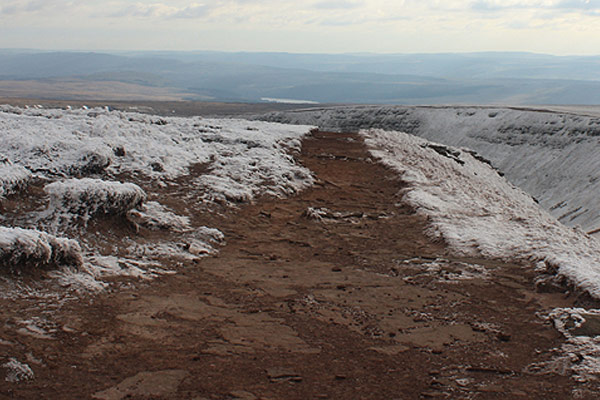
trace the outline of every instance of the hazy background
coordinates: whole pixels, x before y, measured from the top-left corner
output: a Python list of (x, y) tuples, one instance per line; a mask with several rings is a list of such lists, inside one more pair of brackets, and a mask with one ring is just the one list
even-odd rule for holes
[(75, 99), (148, 100), (203, 100), (252, 102), (281, 99), (328, 103), (393, 103), (416, 104), (472, 103), (517, 104), (600, 104), (600, 0), (312, 0), (302, 1), (282, 0), (140, 1), (0, 0), (0, 53), (0, 96)]
[(258, 102), (265, 101), (300, 101), (326, 103), (479, 104), (600, 104), (600, 56), (553, 56), (523, 53), (414, 54), (410, 55), (251, 53), (201, 52), (117, 52), (109, 53), (71, 52), (48, 52), (0, 49), (0, 96), (63, 99), (148, 100), (192, 100)]

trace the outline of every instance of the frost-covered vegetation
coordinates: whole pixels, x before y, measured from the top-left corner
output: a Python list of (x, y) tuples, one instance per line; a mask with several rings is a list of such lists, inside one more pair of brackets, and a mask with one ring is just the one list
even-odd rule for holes
[(77, 215), (87, 220), (91, 216), (98, 214), (117, 215), (124, 215), (131, 210), (141, 205), (146, 198), (146, 193), (138, 186), (132, 183), (111, 182), (98, 179), (85, 178), (60, 181), (49, 184), (44, 189), (50, 196), (49, 211), (53, 214)]
[(152, 229), (170, 229), (181, 232), (191, 229), (189, 217), (180, 216), (172, 212), (166, 207), (155, 201), (151, 201), (140, 205), (135, 209), (130, 209), (127, 213), (127, 218), (138, 226), (143, 226)]
[(295, 163), (288, 151), (300, 149), (300, 138), (312, 128), (305, 126), (289, 126), (241, 120), (215, 120), (199, 118), (162, 118), (142, 114), (100, 110), (55, 110), (23, 109), (0, 105), (0, 129), (3, 139), (0, 145), (0, 153), (13, 163), (33, 173), (47, 177), (80, 177), (96, 173), (103, 173), (109, 176), (117, 174), (135, 174), (163, 181), (187, 175), (191, 166), (204, 163), (208, 170), (202, 182), (208, 192), (229, 194), (232, 184), (239, 190), (242, 186), (251, 197), (262, 194), (284, 195), (298, 190), (311, 183), (310, 172)]
[(14, 165), (7, 159), (0, 160), (0, 199), (6, 195), (8, 195), (24, 189), (32, 175), (30, 171), (23, 167)]
[(74, 240), (58, 237), (32, 229), (27, 229), (0, 227), (0, 265), (3, 269), (19, 273), (23, 270), (29, 270), (41, 268), (45, 269), (63, 266), (73, 266), (78, 267), (83, 264), (83, 259), (81, 249), (79, 243)]
[(524, 262), (535, 265), (541, 273), (552, 279), (575, 285), (595, 297), (600, 299), (600, 242), (579, 229), (565, 226), (539, 207), (532, 197), (507, 181), (487, 163), (481, 161), (469, 151), (432, 144), (424, 139), (403, 133), (378, 130), (361, 131), (373, 156), (395, 170), (408, 187), (401, 195), (403, 200), (415, 207), (417, 211), (427, 216), (431, 226), (430, 235), (442, 237), (456, 252), (472, 256), (476, 255)]
[[(158, 261), (189, 260), (212, 253), (224, 239), (220, 230), (192, 224), (191, 215), (179, 215), (161, 203), (160, 191), (181, 190), (186, 211), (195, 204), (207, 212), (218, 204), (227, 207), (264, 195), (285, 196), (311, 185), (313, 181), (310, 171), (296, 164), (291, 153), (300, 149), (300, 140), (312, 128), (233, 119), (169, 118), (97, 109), (65, 110), (0, 106), (0, 202), (13, 195), (10, 212), (3, 209), (0, 221), (5, 227), (0, 228), (0, 264), (5, 271), (20, 273), (26, 269), (59, 268), (53, 275), (64, 285), (80, 285), (96, 289), (106, 286), (96, 280), (117, 275), (146, 278), (169, 272)], [(140, 228), (166, 232), (159, 241), (138, 236)], [(36, 187), (25, 195), (28, 184)], [(111, 224), (118, 225), (103, 232)], [(29, 210), (25, 217), (20, 210)]]
[(317, 125), (323, 129), (342, 131), (355, 131), (373, 128), (405, 132), (447, 145), (470, 148), (476, 151), (505, 173), (509, 180), (538, 199), (542, 206), (567, 226), (581, 226), (587, 233), (600, 229), (600, 204), (597, 200), (600, 195), (600, 118), (596, 116), (576, 115), (572, 113), (536, 110), (484, 107), (416, 107), (394, 106), (347, 106), (274, 113), (258, 117), (270, 121)]

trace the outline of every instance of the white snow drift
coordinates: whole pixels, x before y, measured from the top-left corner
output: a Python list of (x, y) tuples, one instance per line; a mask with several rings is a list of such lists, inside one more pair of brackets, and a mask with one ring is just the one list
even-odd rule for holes
[(504, 179), (489, 165), (480, 161), (467, 151), (434, 144), (423, 139), (403, 133), (378, 130), (361, 131), (373, 156), (396, 171), (409, 187), (401, 194), (404, 200), (428, 217), (431, 224), (430, 234), (442, 237), (456, 251), (464, 254), (523, 261), (538, 265), (586, 291), (600, 299), (600, 243), (579, 229), (566, 227), (538, 206), (532, 197)]

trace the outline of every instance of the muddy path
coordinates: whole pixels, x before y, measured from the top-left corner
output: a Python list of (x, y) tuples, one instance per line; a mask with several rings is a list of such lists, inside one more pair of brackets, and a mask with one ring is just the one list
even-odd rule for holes
[[(431, 398), (499, 399), (563, 399), (572, 397), (573, 383), (567, 376), (534, 374), (528, 366), (550, 358), (550, 350), (561, 345), (562, 339), (550, 324), (536, 315), (557, 306), (571, 306), (572, 300), (559, 293), (543, 294), (535, 292), (532, 272), (521, 266), (480, 259), (462, 259), (450, 256), (443, 243), (432, 243), (423, 233), (427, 222), (398, 201), (402, 185), (392, 172), (371, 161), (359, 135), (316, 132), (305, 140), (298, 160), (314, 172), (319, 182), (312, 188), (286, 200), (264, 199), (222, 215), (209, 216), (226, 235), (227, 243), (216, 256), (180, 266), (177, 274), (109, 293), (69, 302), (52, 312), (53, 334), (47, 337), (26, 332), (12, 322), (27, 307), (2, 299), (4, 319), (0, 355), (28, 360), (36, 378), (18, 383), (0, 382), (0, 399), (408, 399)], [(177, 210), (177, 197), (164, 200)]]

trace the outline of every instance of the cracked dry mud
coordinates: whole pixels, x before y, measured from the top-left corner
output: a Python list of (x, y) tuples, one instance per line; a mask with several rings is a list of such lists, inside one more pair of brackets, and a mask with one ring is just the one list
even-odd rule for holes
[[(5, 320), (1, 327), (0, 355), (28, 360), (36, 378), (18, 383), (0, 382), (0, 399), (42, 399), (383, 399), (455, 398), (484, 399), (570, 399), (574, 385), (568, 376), (528, 374), (527, 365), (550, 359), (550, 350), (562, 344), (559, 332), (535, 314), (559, 306), (573, 306), (574, 300), (560, 293), (542, 294), (534, 291), (532, 269), (494, 261), (453, 257), (443, 244), (430, 241), (423, 233), (427, 222), (402, 203), (397, 194), (402, 185), (393, 172), (371, 161), (359, 135), (316, 132), (304, 140), (299, 161), (316, 173), (317, 185), (285, 200), (264, 198), (235, 210), (195, 218), (208, 219), (225, 233), (227, 243), (216, 256), (176, 266), (178, 273), (146, 283), (137, 282), (110, 292), (64, 303), (45, 316), (53, 327), (51, 336), (26, 330), (14, 321), (32, 311), (50, 307), (19, 300), (0, 300)], [(190, 209), (187, 202), (165, 191), (161, 200), (176, 210)]]

